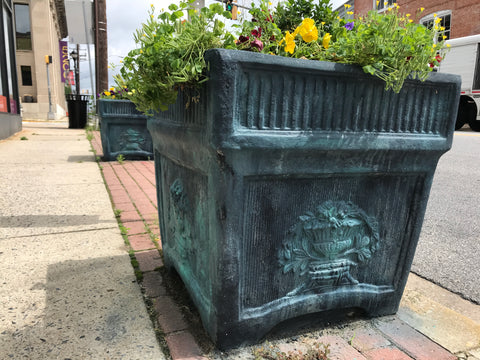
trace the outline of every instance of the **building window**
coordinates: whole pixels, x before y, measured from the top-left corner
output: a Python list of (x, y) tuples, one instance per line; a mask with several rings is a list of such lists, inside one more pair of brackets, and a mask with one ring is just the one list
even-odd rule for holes
[(22, 84), (24, 86), (32, 86), (32, 78), (31, 67), (29, 66), (21, 66), (21, 70)]
[[(430, 29), (437, 27), (438, 37), (439, 41), (443, 39), (443, 36), (446, 36), (446, 40), (450, 39), (451, 25), (451, 11), (442, 11), (435, 13), (437, 14), (431, 14), (420, 19), (420, 23)], [(435, 25), (435, 15), (440, 21)], [(441, 28), (445, 28), (442, 32)]]
[(32, 50), (31, 30), (29, 4), (15, 4), (14, 7), (15, 14), (15, 18), (16, 40), (17, 50)]
[(398, 1), (396, 0), (381, 0), (377, 2), (376, 0), (374, 0), (374, 1), (377, 11), (381, 11), (387, 9), (392, 6), (394, 6), (392, 5)]

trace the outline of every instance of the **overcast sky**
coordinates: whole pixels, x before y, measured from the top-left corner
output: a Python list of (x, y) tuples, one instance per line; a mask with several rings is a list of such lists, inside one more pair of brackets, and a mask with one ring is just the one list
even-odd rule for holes
[[(107, 3), (107, 20), (108, 42), (108, 63), (117, 67), (117, 72), (120, 65), (120, 61), (131, 49), (135, 48), (135, 43), (133, 37), (135, 30), (141, 27), (141, 23), (147, 19), (151, 3), (155, 6), (157, 12), (161, 9), (166, 7), (174, 1), (170, 0), (109, 0)], [(88, 62), (81, 62), (81, 89), (90, 88), (90, 84), (88, 68)], [(331, 0), (333, 10), (342, 4), (347, 0)], [(252, 0), (238, 0), (240, 4), (249, 6)], [(110, 69), (110, 85), (114, 85), (111, 76), (115, 70)], [(206, 0), (206, 4), (211, 3), (211, 0)], [(86, 49), (85, 44), (81, 47)]]

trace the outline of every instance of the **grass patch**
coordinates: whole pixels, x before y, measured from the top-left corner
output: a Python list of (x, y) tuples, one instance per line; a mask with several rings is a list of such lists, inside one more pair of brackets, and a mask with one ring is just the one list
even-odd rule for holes
[(125, 158), (123, 154), (119, 154), (116, 158), (117, 162), (122, 165), (124, 164), (125, 160)]

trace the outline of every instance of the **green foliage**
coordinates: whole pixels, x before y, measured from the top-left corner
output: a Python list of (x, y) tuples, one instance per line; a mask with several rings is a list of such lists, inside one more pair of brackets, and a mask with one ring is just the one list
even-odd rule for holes
[[(218, 19), (219, 16), (231, 17), (230, 13), (226, 12), (221, 4), (216, 3), (204, 8), (199, 12), (192, 8), (193, 0), (181, 1), (179, 5), (171, 4), (168, 11), (163, 11), (155, 17), (155, 10), (152, 4), (149, 20), (135, 33), (134, 38), (138, 48), (129, 52), (128, 56), (124, 58), (123, 65), (120, 71), (122, 78), (136, 91), (131, 98), (139, 110), (145, 112), (152, 110), (166, 110), (168, 106), (176, 101), (178, 90), (187, 87), (193, 88), (207, 80), (204, 71), (206, 64), (203, 55), (206, 50), (226, 46), (233, 46), (233, 36), (225, 30), (225, 24)], [(181, 19), (188, 14), (189, 21)]]
[(334, 31), (334, 40), (328, 51), (327, 59), (332, 61), (362, 66), (364, 71), (380, 78), (386, 82), (386, 89), (392, 88), (395, 92), (400, 91), (405, 79), (409, 77), (425, 80), (434, 65), (438, 65), (437, 52), (445, 52), (443, 48), (444, 44), (443, 40), (435, 44), (435, 31), (412, 21), (409, 17), (400, 15), (396, 6), (382, 14), (371, 10), (365, 18), (355, 20), (353, 30), (349, 31), (343, 26), (337, 26)]
[(365, 72), (378, 77), (385, 81), (387, 88), (399, 93), (405, 80), (409, 77), (425, 80), (434, 66), (439, 64), (446, 51), (443, 40), (437, 41), (438, 34), (442, 40), (443, 30), (437, 24), (436, 28), (428, 29), (424, 26), (416, 23), (407, 15), (403, 15), (398, 12), (398, 6), (393, 6), (383, 13), (370, 11), (366, 17), (360, 17), (353, 20), (335, 19), (329, 33), (323, 24), (315, 24), (318, 37), (313, 41), (308, 41), (303, 37), (301, 29), (307, 27), (302, 23), (293, 34), (286, 33), (284, 38), (279, 43), (284, 47), (278, 51), (279, 55), (357, 65), (361, 66)]
[(24, 136), (23, 136), (19, 139), (22, 140), (28, 140), (28, 138)]
[(324, 27), (327, 32), (330, 31), (335, 19), (338, 15), (338, 13), (332, 10), (329, 0), (319, 0), (315, 1), (303, 0), (288, 0), (278, 4), (275, 10), (275, 22), (282, 31), (292, 31), (306, 18), (311, 18), (318, 24), (325, 23)]
[[(445, 52), (442, 30), (436, 19), (432, 30), (416, 23), (407, 16), (399, 14), (397, 4), (380, 13), (370, 11), (367, 16), (348, 20), (341, 19), (332, 10), (327, 0), (319, 0), (315, 3), (304, 0), (287, 0), (276, 7), (275, 11), (271, 10), (268, 0), (262, 0), (259, 6), (252, 4), (251, 20), (244, 20), (236, 27), (239, 33), (237, 39), (226, 30), (221, 18), (231, 18), (231, 13), (224, 10), (221, 4), (215, 3), (196, 12), (191, 5), (194, 0), (181, 0), (179, 5), (171, 4), (166, 12), (162, 10), (157, 16), (152, 4), (149, 18), (134, 35), (138, 48), (131, 51), (125, 59), (116, 83), (121, 87), (128, 85), (128, 96), (142, 112), (165, 110), (176, 101), (179, 90), (188, 90), (191, 102), (198, 99), (195, 90), (207, 80), (206, 73), (207, 65), (203, 57), (206, 50), (219, 47), (313, 60), (319, 60), (358, 65), (366, 72), (384, 80), (388, 89), (398, 92), (408, 77), (425, 80), (432, 68), (440, 62)], [(188, 21), (184, 18), (188, 13)]]
[(330, 352), (329, 345), (325, 345), (320, 343), (316, 343), (313, 345), (309, 345), (309, 347), (304, 354), (302, 351), (291, 351), (287, 353), (281, 351), (278, 347), (268, 343), (266, 345), (259, 348), (253, 350), (253, 354), (256, 360), (264, 360), (262, 359), (271, 360), (329, 360), (328, 356)]
[(119, 154), (116, 158), (117, 162), (122, 165), (124, 164), (125, 158), (123, 154)]
[(128, 229), (130, 228), (126, 228), (123, 224), (119, 224), (119, 228), (122, 235), (127, 235), (128, 233)]

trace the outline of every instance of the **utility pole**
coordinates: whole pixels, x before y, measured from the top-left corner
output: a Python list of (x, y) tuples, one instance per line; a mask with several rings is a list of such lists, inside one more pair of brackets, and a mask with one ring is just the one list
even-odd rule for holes
[(95, 63), (96, 85), (96, 91), (99, 93), (108, 88), (108, 50), (107, 29), (106, 0), (94, 0), (95, 30)]
[(52, 62), (52, 56), (46, 55), (45, 54), (45, 58), (47, 77), (48, 92), (49, 106), (49, 110), (47, 115), (47, 119), (49, 120), (53, 120), (55, 119), (55, 115), (52, 111), (52, 109), (51, 88), (49, 70), (49, 66)]

